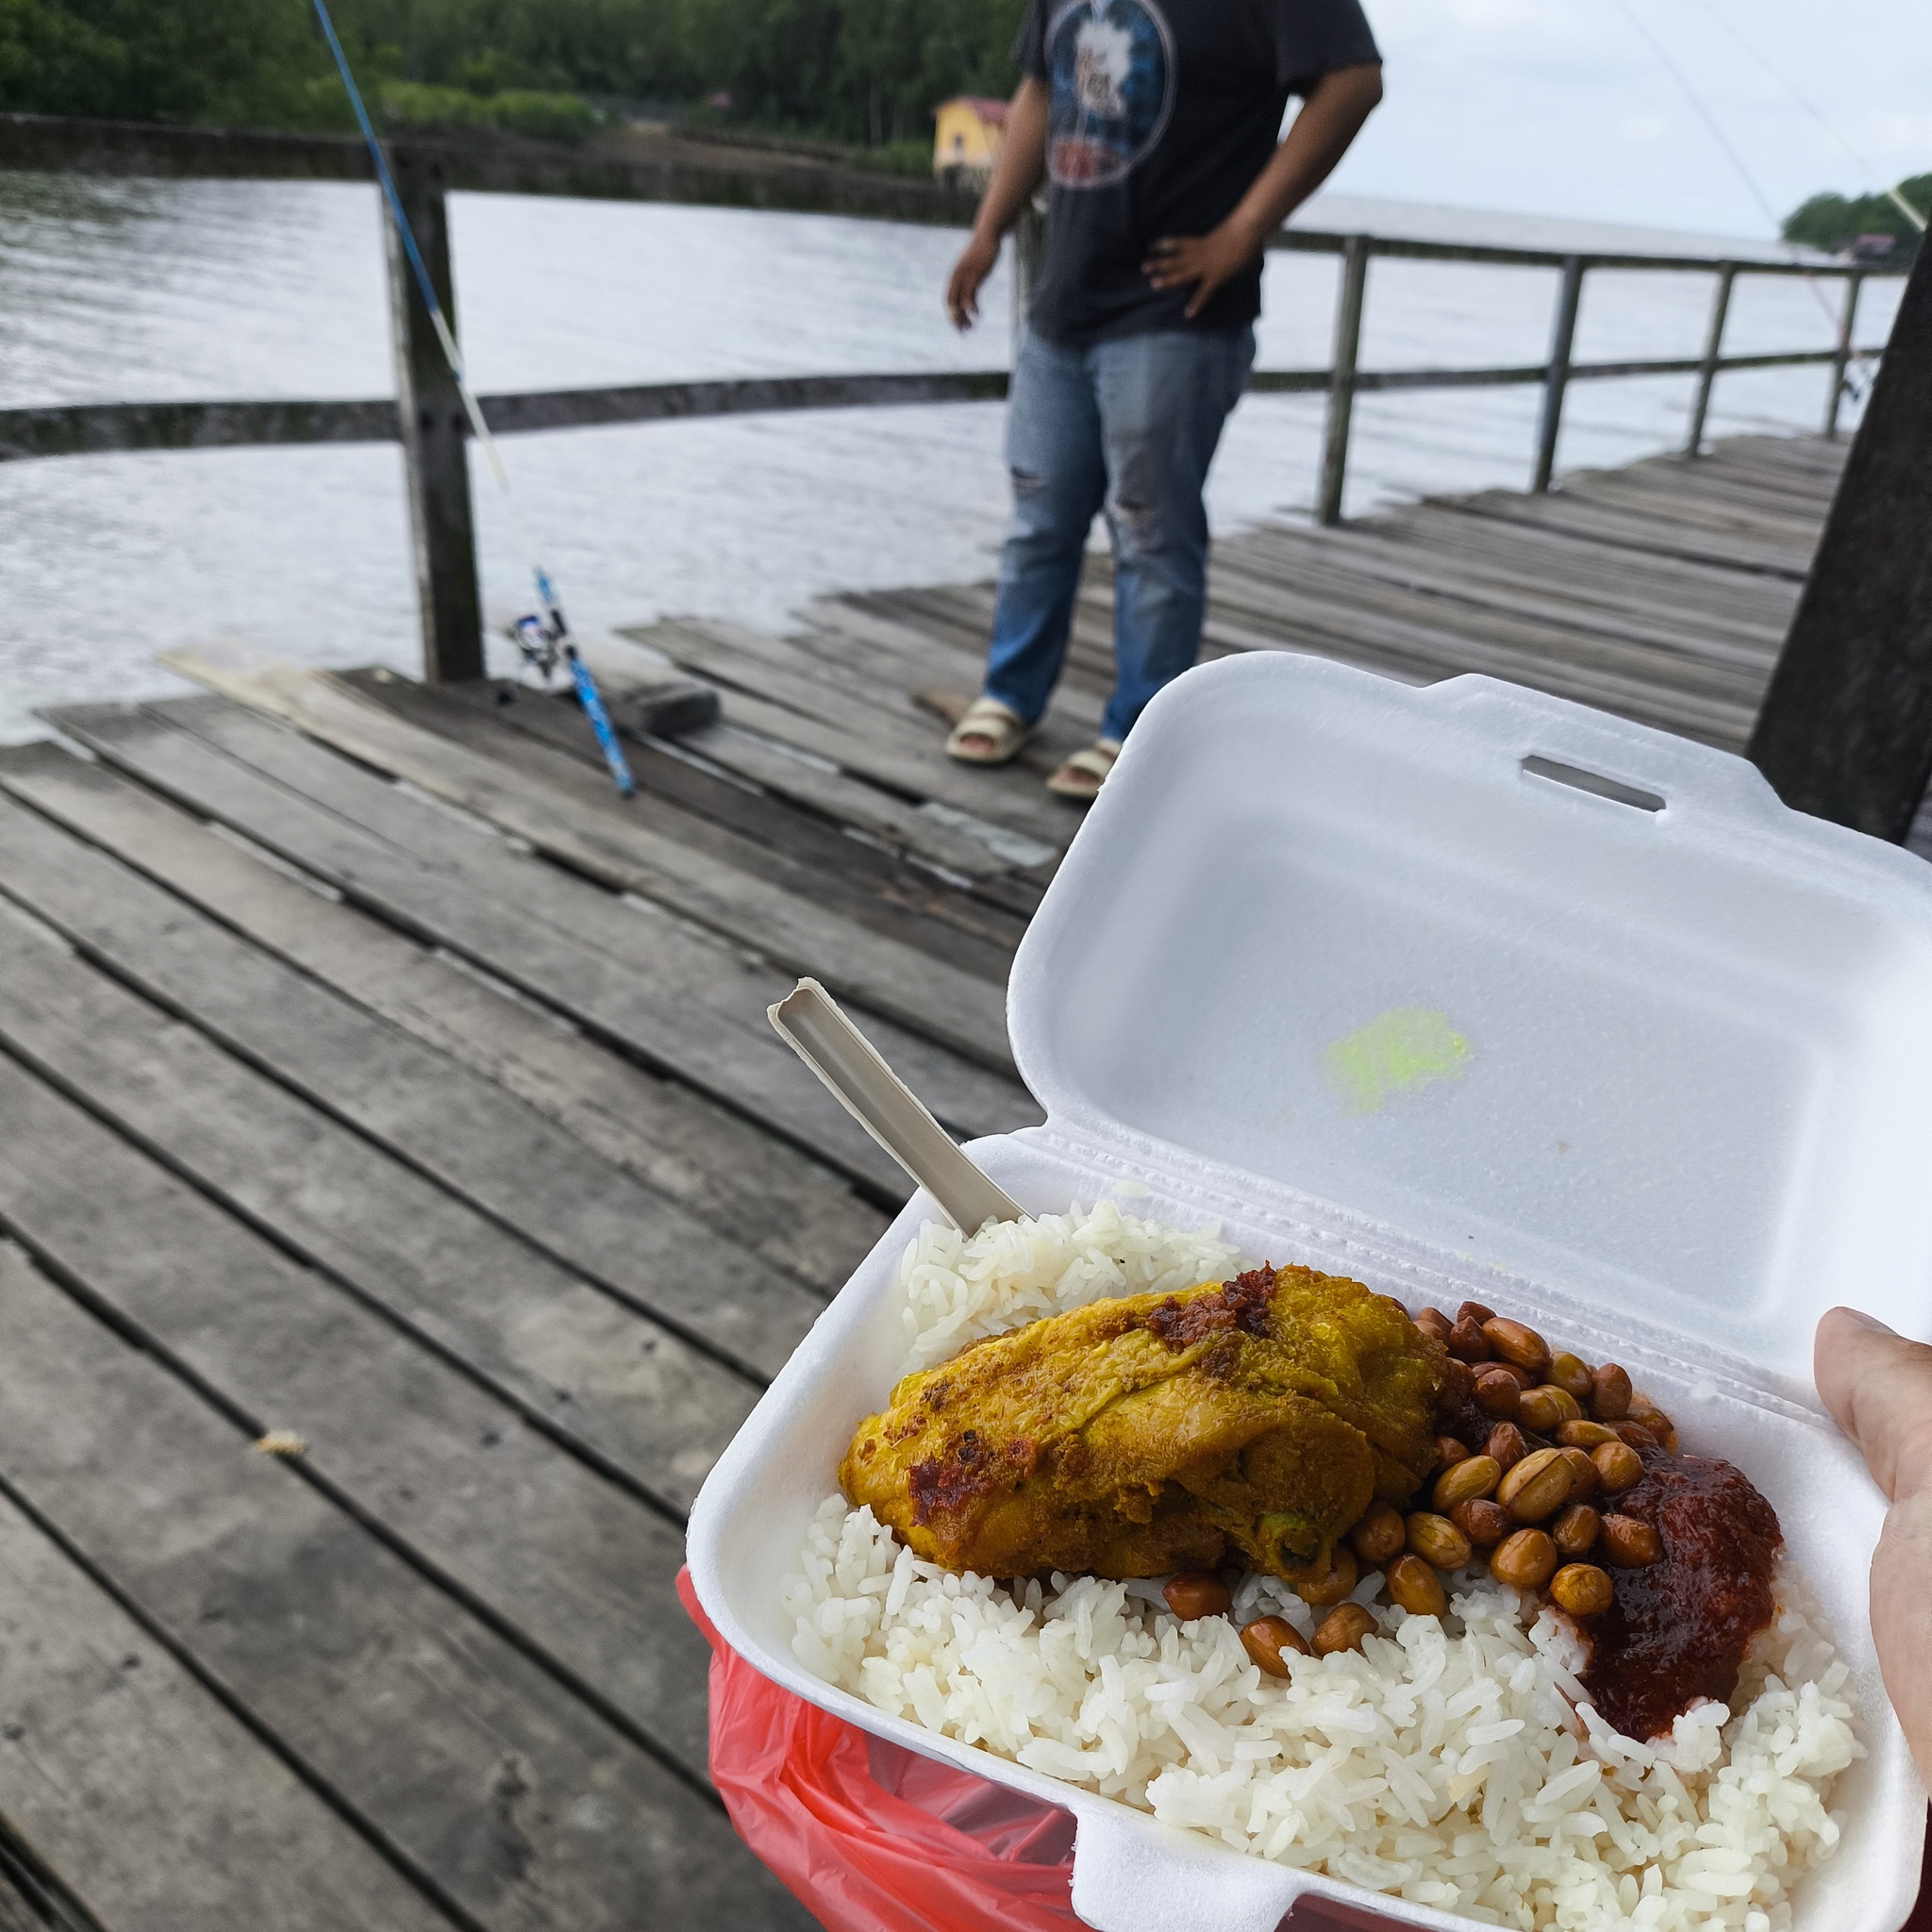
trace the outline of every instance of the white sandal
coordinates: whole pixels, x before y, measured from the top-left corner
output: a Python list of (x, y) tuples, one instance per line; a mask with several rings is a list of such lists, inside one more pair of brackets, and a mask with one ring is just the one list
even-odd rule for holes
[[(1015, 712), (997, 701), (983, 696), (973, 701), (947, 738), (944, 748), (948, 756), (961, 762), (991, 766), (1008, 763), (1021, 751), (1033, 732)], [(983, 741), (983, 748), (976, 747), (968, 741)]]
[(1072, 754), (1046, 782), (1048, 791), (1058, 796), (1078, 803), (1091, 803), (1097, 795), (1120, 755), (1121, 747), (1117, 742), (1100, 740), (1092, 746)]

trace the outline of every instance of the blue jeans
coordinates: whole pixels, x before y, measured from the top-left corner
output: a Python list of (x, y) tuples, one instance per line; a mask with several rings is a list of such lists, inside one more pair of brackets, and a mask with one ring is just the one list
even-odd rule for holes
[(1015, 507), (1002, 552), (984, 692), (1032, 724), (1047, 707), (1061, 667), (1089, 531), (1095, 512), (1105, 509), (1115, 563), (1114, 623), (1116, 682), (1100, 727), (1103, 739), (1121, 742), (1157, 691), (1192, 664), (1198, 650), (1205, 603), (1208, 525), (1201, 491), (1225, 419), (1246, 384), (1256, 350), (1253, 330), (1160, 331), (1074, 347), (1024, 331), (1013, 373), (1006, 440)]

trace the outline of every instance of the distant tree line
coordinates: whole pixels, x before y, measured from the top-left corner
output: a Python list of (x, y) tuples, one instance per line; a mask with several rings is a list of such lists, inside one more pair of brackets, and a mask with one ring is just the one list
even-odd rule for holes
[[(1889, 195), (1877, 193), (1850, 197), (1828, 192), (1811, 197), (1784, 221), (1782, 231), (1785, 240), (1835, 253), (1865, 236), (1890, 236), (1893, 243), (1889, 259), (1905, 260), (1916, 255), (1922, 232)], [(1932, 172), (1903, 180), (1896, 191), (1923, 215), (1932, 212)]]
[[(392, 123), (513, 125), (534, 133), (568, 133), (605, 111), (651, 107), (875, 148), (929, 143), (933, 106), (960, 92), (1006, 95), (1014, 82), (1009, 52), (1024, 0), (332, 0), (332, 13), (367, 89)], [(0, 110), (242, 125), (344, 127), (349, 118), (307, 0), (0, 0)]]

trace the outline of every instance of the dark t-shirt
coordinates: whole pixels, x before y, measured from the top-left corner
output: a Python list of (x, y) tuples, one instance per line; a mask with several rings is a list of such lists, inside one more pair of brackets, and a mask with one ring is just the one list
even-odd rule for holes
[(1070, 343), (1179, 326), (1239, 329), (1260, 311), (1260, 265), (1226, 282), (1193, 324), (1183, 322), (1190, 288), (1155, 292), (1142, 270), (1149, 244), (1159, 238), (1205, 235), (1230, 213), (1273, 155), (1290, 94), (1304, 93), (1325, 73), (1380, 58), (1358, 0), (1031, 0), (1015, 51), (1020, 66), (1051, 91), (1046, 166), (1050, 182), (1043, 260), (1029, 320), (1042, 335)]

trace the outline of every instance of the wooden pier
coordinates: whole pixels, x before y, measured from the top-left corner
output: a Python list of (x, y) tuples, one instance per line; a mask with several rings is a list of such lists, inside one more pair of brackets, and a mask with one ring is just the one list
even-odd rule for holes
[[(619, 803), (575, 710), (537, 694), (203, 660), (207, 696), (57, 714), (64, 740), (0, 752), (0, 1922), (133, 1930), (804, 1926), (809, 1920), (738, 1844), (706, 1781), (705, 1644), (676, 1601), (682, 1517), (708, 1466), (905, 1191), (897, 1174), (774, 1038), (762, 1010), (806, 971), (832, 984), (956, 1133), (1000, 1132), (1039, 1118), (1012, 1069), (1002, 1019), (1007, 963), (1077, 818), (1039, 778), (1093, 728), (1108, 678), (1108, 576), (1095, 566), (1049, 728), (1018, 768), (988, 774), (943, 759), (941, 719), (974, 691), (989, 587), (846, 595), (816, 606), (782, 639), (694, 621), (653, 625), (641, 642), (722, 691), (723, 721), (680, 744), (633, 739), (639, 797)], [(1307, 649), (1414, 682), (1480, 669), (1738, 749), (1768, 677), (1841, 459), (1824, 441), (1758, 440), (1567, 482), (1556, 494), (1436, 501), (1333, 530), (1270, 526), (1217, 546), (1208, 650)], [(612, 649), (602, 666), (619, 714), (654, 660)]]

